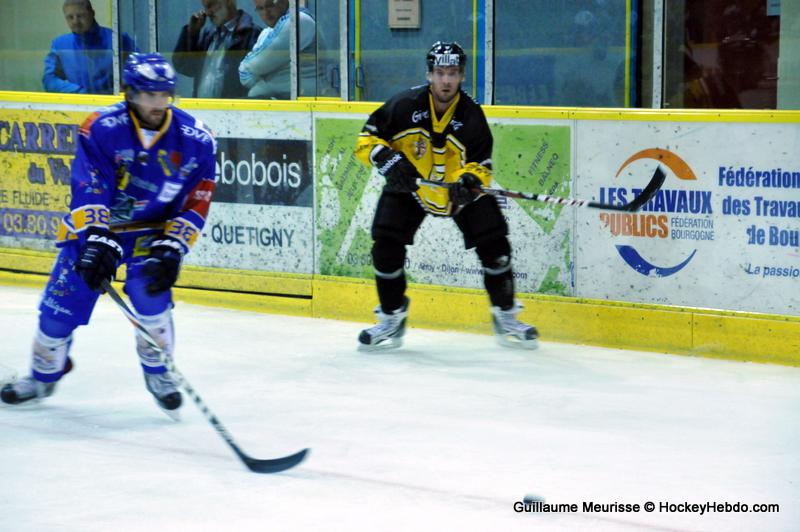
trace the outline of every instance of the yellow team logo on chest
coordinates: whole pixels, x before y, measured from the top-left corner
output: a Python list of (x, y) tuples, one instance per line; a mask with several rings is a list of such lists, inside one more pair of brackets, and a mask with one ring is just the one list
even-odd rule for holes
[(414, 145), (414, 155), (417, 160), (421, 159), (427, 152), (427, 141), (423, 138), (419, 138)]

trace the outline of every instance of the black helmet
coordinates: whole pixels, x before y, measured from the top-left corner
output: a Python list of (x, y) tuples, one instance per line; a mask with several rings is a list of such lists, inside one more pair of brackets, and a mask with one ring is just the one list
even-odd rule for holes
[(428, 71), (432, 71), (435, 66), (458, 66), (462, 72), (465, 70), (467, 58), (466, 54), (461, 46), (456, 42), (450, 42), (436, 41), (427, 54), (426, 59)]

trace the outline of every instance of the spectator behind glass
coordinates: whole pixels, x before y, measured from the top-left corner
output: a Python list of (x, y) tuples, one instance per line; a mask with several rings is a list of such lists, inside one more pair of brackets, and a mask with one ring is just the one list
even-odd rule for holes
[(182, 74), (194, 78), (193, 96), (205, 98), (241, 98), (246, 96), (246, 91), (238, 81), (237, 69), (244, 56), (251, 50), (259, 35), (260, 28), (255, 26), (250, 15), (238, 9), (235, 0), (201, 0), (203, 9), (191, 15), (189, 23), (183, 27), (174, 51), (173, 62), (176, 70)]
[[(290, 60), (289, 45), (291, 29), (290, 25), (289, 0), (254, 0), (255, 8), (261, 18), (267, 26), (261, 33), (253, 49), (244, 59), (239, 66), (239, 78), (243, 86), (249, 89), (248, 97), (267, 99), (290, 99)], [(310, 12), (304, 8), (299, 8), (299, 47), (301, 52), (313, 54), (316, 48), (316, 23)], [(316, 88), (316, 63), (311, 60), (299, 61), (298, 72), (301, 82), (300, 95), (314, 95)]]
[[(112, 29), (99, 26), (95, 19), (95, 14), (90, 0), (66, 0), (63, 4), (63, 14), (71, 32), (60, 36), (52, 41), (50, 51), (44, 60), (43, 87), (47, 92), (76, 93), (109, 94), (113, 93), (113, 82)], [(126, 33), (122, 35), (122, 52), (129, 53), (135, 51), (134, 43)]]

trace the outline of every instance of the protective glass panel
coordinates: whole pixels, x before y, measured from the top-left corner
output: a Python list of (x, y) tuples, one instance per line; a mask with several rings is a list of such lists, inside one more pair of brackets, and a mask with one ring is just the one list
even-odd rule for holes
[(468, 54), (465, 83), (461, 87), (480, 100), (483, 92), (483, 80), (478, 77), (482, 70), (475, 70), (477, 50), (482, 54), (477, 59), (477, 65), (482, 63), (483, 44), (481, 31), (483, 27), (482, 13), (477, 3), (470, 0), (455, 0), (448, 2), (420, 1), (419, 28), (392, 29), (389, 25), (388, 1), (364, 2), (356, 0), (351, 4), (351, 15), (354, 22), (353, 53), (354, 60), (351, 64), (351, 80), (350, 93), (355, 100), (383, 101), (401, 90), (425, 83), (426, 67), (425, 59), (427, 52), (435, 41), (457, 41)]
[(229, 8), (233, 3), (223, 0), (159, 0), (157, 4), (157, 50), (171, 60), (178, 73), (178, 94), (189, 97), (218, 98), (247, 98), (258, 80), (253, 76), (246, 77), (246, 83), (242, 82), (238, 67), (256, 43), (264, 27), (263, 21), (256, 14), (253, 1), (239, 1), (237, 10)]
[[(297, 2), (301, 12), (300, 25), (300, 45), (299, 66), (300, 86), (299, 95), (310, 97), (334, 97), (340, 95), (339, 64), (340, 49), (339, 40), (339, 2), (309, 0), (303, 8), (302, 2)], [(309, 39), (307, 35), (310, 27), (306, 17), (313, 19), (313, 39)]]
[(781, 3), (744, 0), (669, 0), (664, 4), (667, 23), (665, 34), (665, 107), (680, 108), (745, 108), (749, 109), (776, 108), (778, 89), (778, 62), (781, 26)]
[[(111, 94), (113, 90), (113, 66), (110, 6), (109, 2), (96, 2), (92, 10), (82, 1), (29, 0), (29, 1), (0, 1), (0, 90), (41, 91), (69, 93)], [(129, 49), (135, 45), (126, 35), (125, 45)]]
[(635, 27), (635, 2), (623, 0), (565, 0), (558, 2), (543, 0), (506, 0), (495, 3), (495, 104), (565, 106), (620, 107), (630, 104), (633, 88), (636, 40), (628, 28)]

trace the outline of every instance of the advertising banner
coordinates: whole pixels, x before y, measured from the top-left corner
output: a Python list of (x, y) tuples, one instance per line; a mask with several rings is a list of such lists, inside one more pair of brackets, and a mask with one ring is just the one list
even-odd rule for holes
[(291, 140), (239, 138), (224, 138), (217, 138), (216, 188), (208, 220), (202, 234), (186, 262), (199, 266), (296, 273), (313, 273), (313, 184), (310, 159), (310, 140)]
[[(316, 201), (318, 272), (322, 274), (373, 278), (370, 229), (376, 205), (385, 179), (355, 158), (353, 147), (364, 120), (317, 117), (315, 121), (316, 179), (317, 192)], [(571, 233), (573, 218), (560, 207), (501, 198), (500, 205), (509, 223), (514, 259), (515, 282), (519, 292), (543, 292), (566, 295), (571, 292)], [(492, 127), (495, 142), (494, 159), (494, 186), (536, 192), (568, 193), (570, 189), (570, 126), (553, 125), (494, 123)], [(483, 272), (474, 250), (465, 251), (462, 237), (452, 219), (429, 216), (423, 223), (408, 253), (405, 269), (409, 282), (478, 288), (483, 287)]]
[[(800, 316), (800, 131), (795, 124), (518, 119), (496, 118), (489, 121), (494, 138), (492, 187), (623, 204), (634, 198), (660, 165), (667, 177), (661, 191), (638, 213), (562, 207), (532, 201), (497, 198), (510, 228), (517, 291), (649, 303)], [(370, 226), (385, 179), (356, 159), (352, 149), (366, 116), (338, 113), (215, 111), (197, 110), (194, 114), (208, 123), (218, 140), (215, 195), (207, 224), (187, 262), (199, 266), (373, 278)], [(78, 124), (89, 114), (82, 106), (11, 105), (0, 110), (0, 247), (51, 250), (60, 217), (67, 212), (70, 199), (70, 166), (76, 150)], [(474, 251), (464, 250), (462, 236), (451, 219), (428, 216), (409, 250), (405, 268), (410, 282), (481, 288), (483, 273)]]
[[(208, 222), (194, 250), (187, 258), (187, 263), (212, 267), (305, 273), (313, 271), (312, 205), (313, 199), (309, 140), (297, 138), (297, 132), (309, 127), (295, 122), (308, 122), (308, 114), (287, 113), (271, 125), (280, 124), (279, 131), (266, 127), (262, 120), (243, 120), (233, 129), (234, 116), (254, 113), (197, 112), (198, 117), (214, 120), (210, 129), (232, 136), (218, 138), (216, 189)], [(32, 109), (0, 109), (0, 246), (8, 247), (51, 250), (60, 219), (69, 209), (71, 163), (77, 147), (78, 126), (89, 114), (85, 111), (70, 112)], [(290, 132), (291, 140), (273, 138), (279, 132)], [(252, 138), (264, 134), (268, 139)]]
[(42, 110), (0, 109), (0, 246), (40, 249), (49, 249), (56, 234), (60, 218), (66, 212), (71, 198), (69, 185), (71, 161), (74, 157), (77, 143), (78, 125), (87, 115), (83, 112), (65, 112)]
[(310, 142), (303, 140), (274, 140), (231, 138), (217, 138), (217, 155), (216, 186), (214, 194), (214, 202), (262, 205), (284, 205), (312, 207), (313, 187), (310, 166)]
[(250, 205), (220, 202), (212, 202), (210, 213), (201, 237), (197, 241), (193, 250), (187, 257), (187, 264), (210, 267), (260, 271), (300, 273), (311, 273), (313, 269), (313, 227), (310, 207)]
[(576, 255), (577, 296), (662, 304), (796, 315), (800, 314), (800, 157), (796, 154), (799, 142), (797, 125), (769, 124), (653, 123), (592, 121), (577, 124), (579, 153), (577, 163), (578, 192), (583, 196), (605, 202), (626, 203), (644, 187), (659, 164), (668, 176), (660, 192), (638, 214), (581, 210)]
[(192, 110), (192, 114), (207, 124), (217, 141), (216, 187), (208, 219), (201, 235), (187, 259), (187, 264), (220, 268), (291, 273), (312, 273), (314, 256), (313, 239), (313, 181), (311, 171), (311, 121), (309, 112)]

